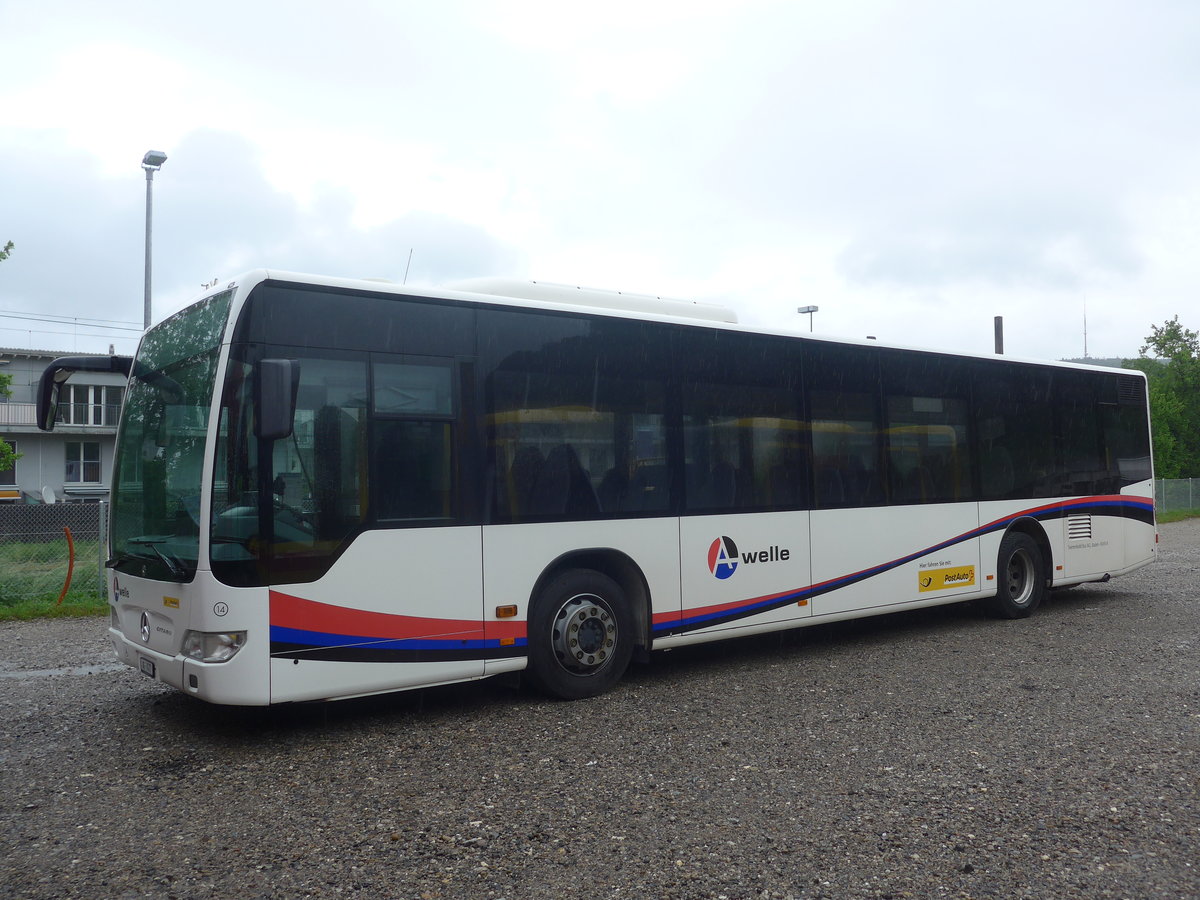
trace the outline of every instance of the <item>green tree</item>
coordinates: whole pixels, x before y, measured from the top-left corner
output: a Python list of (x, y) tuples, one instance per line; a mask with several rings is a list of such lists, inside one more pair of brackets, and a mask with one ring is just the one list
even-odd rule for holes
[[(0, 435), (0, 472), (11, 470), (20, 455), (13, 452), (12, 448), (4, 438)], [(0, 376), (0, 397), (8, 398), (11, 394), (10, 387), (12, 376), (4, 374)]]
[[(7, 471), (11, 469), (20, 455), (14, 453), (10, 445), (0, 435), (0, 471)], [(11, 395), (10, 387), (12, 375), (0, 375), (0, 396), (7, 398)], [(6, 260), (10, 255), (14, 245), (12, 241), (8, 241), (0, 251), (0, 261)]]
[(1183, 326), (1176, 315), (1161, 326), (1151, 326), (1151, 333), (1140, 350), (1140, 357), (1128, 364), (1146, 373), (1148, 379), (1153, 435), (1155, 471), (1158, 478), (1200, 477), (1200, 334)]

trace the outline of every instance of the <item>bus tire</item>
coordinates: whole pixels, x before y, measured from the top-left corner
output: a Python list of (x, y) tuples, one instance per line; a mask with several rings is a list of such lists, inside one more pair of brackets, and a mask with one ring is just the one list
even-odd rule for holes
[(1046, 593), (1045, 569), (1041, 551), (1032, 537), (1020, 532), (1013, 532), (1006, 535), (1001, 544), (998, 556), (997, 575), (997, 594), (990, 599), (988, 609), (995, 617), (1012, 619), (1028, 617), (1038, 608)]
[(615, 581), (602, 573), (586, 569), (574, 569), (556, 576), (540, 592), (532, 604), (528, 627), (528, 674), (538, 688), (555, 697), (571, 700), (596, 696), (609, 690), (619, 681), (629, 664), (635, 640), (634, 621), (623, 590)]

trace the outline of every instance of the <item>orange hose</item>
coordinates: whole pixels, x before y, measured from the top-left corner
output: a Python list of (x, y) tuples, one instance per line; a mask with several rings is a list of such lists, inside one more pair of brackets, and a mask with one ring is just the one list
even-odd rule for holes
[(72, 578), (75, 555), (75, 550), (72, 536), (69, 527), (64, 526), (64, 531), (67, 540), (69, 555), (68, 569), (65, 582), (56, 605), (61, 605), (69, 589)]

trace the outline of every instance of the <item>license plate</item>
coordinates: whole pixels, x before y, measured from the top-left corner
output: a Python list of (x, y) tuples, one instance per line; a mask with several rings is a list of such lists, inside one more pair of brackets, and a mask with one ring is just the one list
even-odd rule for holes
[(139, 664), (141, 673), (153, 679), (155, 675), (155, 664), (153, 660), (143, 657), (139, 657)]

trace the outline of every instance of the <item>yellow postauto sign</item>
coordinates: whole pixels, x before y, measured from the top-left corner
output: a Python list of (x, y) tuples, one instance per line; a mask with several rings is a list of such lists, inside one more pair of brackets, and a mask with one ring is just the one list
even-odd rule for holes
[(923, 593), (954, 588), (969, 587), (975, 585), (975, 566), (960, 566), (925, 570), (918, 573), (919, 591)]

